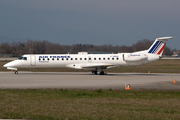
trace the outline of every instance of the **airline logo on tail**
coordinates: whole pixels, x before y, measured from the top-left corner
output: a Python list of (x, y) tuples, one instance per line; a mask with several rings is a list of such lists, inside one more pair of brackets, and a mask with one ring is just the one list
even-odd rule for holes
[(156, 41), (156, 42), (151, 48), (148, 53), (156, 54), (160, 55), (163, 51), (165, 47), (166, 43), (162, 41)]

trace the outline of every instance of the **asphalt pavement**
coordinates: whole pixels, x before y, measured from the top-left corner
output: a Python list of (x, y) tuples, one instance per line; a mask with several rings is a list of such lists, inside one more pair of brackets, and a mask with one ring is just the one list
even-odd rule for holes
[[(58, 89), (125, 89), (128, 83), (132, 89), (168, 89), (166, 90), (175, 89), (180, 89), (180, 74), (169, 74), (153, 73), (147, 74), (149, 73), (109, 73), (106, 75), (94, 75), (87, 72), (81, 72), (83, 73), (77, 72), (24, 72), (20, 71), (17, 75), (12, 72), (0, 72), (0, 89), (44, 89), (48, 88), (53, 89), (57, 88)], [(173, 82), (176, 78), (177, 83), (173, 83)]]

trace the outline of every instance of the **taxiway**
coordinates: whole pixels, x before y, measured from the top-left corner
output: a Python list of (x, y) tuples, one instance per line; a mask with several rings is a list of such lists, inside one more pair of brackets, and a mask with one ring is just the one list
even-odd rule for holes
[[(51, 88), (64, 89), (116, 89), (125, 89), (125, 82), (130, 85), (132, 89), (168, 89), (166, 90), (173, 89), (180, 89), (180, 74), (168, 74), (152, 73), (148, 74), (140, 73), (109, 73), (106, 75), (93, 75), (87, 72), (81, 72), (83, 73), (77, 72), (25, 72), (19, 71), (19, 74), (15, 74), (11, 72), (0, 72), (0, 89), (44, 89), (48, 88), (53, 89)], [(177, 79), (177, 83), (173, 83), (173, 79)]]

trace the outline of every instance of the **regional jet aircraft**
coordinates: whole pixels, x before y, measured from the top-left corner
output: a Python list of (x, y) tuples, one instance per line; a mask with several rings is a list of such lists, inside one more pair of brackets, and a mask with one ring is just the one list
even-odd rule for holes
[(139, 52), (128, 53), (108, 54), (57, 54), (28, 54), (24, 55), (18, 59), (10, 62), (3, 66), (8, 68), (6, 69), (14, 70), (16, 75), (17, 74), (18, 74), (17, 68), (35, 68), (56, 67), (64, 67), (77, 69), (84, 70), (88, 70), (92, 71), (93, 74), (103, 75), (105, 73), (101, 70), (117, 67), (124, 66), (132, 66), (143, 65), (157, 60), (161, 57), (167, 41), (168, 39), (172, 39), (174, 37), (162, 37), (160, 38), (156, 38), (155, 42), (154, 42), (148, 50), (139, 51)]

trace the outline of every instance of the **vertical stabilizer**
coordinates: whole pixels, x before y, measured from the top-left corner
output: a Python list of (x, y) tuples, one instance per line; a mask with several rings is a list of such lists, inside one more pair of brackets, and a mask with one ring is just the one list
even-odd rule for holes
[(154, 42), (150, 48), (148, 49), (148, 53), (153, 54), (155, 54), (159, 56), (162, 56), (162, 54), (164, 50), (167, 40), (175, 38), (173, 37), (162, 37), (160, 38), (156, 38), (155, 42)]

